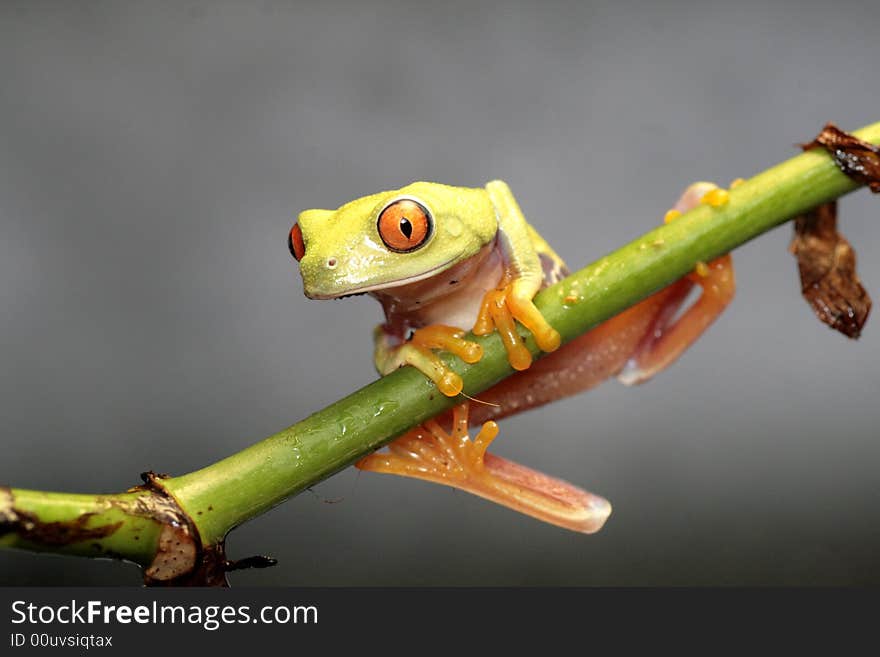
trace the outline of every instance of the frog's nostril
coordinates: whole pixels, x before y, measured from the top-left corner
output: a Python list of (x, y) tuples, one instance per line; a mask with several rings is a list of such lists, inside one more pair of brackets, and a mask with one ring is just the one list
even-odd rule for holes
[(336, 267), (338, 263), (337, 259), (334, 257), (332, 257), (327, 260), (327, 267), (331, 269), (337, 268)]

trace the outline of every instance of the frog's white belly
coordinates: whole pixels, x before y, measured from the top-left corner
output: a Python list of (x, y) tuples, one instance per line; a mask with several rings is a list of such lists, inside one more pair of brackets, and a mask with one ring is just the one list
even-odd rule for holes
[(391, 288), (373, 294), (380, 300), (386, 315), (386, 325), (399, 335), (405, 335), (407, 331), (433, 324), (442, 324), (470, 330), (476, 320), (485, 294), (499, 284), (504, 272), (503, 259), (497, 246), (494, 242), (472, 258), (428, 279), (413, 284)]

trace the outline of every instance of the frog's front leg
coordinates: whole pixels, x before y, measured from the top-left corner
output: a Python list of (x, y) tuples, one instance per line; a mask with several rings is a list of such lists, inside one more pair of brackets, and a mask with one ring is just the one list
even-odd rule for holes
[(496, 422), (486, 422), (472, 440), (468, 433), (468, 403), (453, 408), (451, 429), (447, 431), (435, 420), (429, 420), (388, 445), (388, 450), (374, 453), (360, 460), (356, 465), (359, 469), (411, 477), (457, 488), (552, 524), (583, 533), (593, 533), (601, 528), (611, 512), (611, 505), (604, 499), (563, 481), (486, 452), (499, 431)]
[(545, 352), (555, 351), (561, 344), (560, 334), (551, 326), (533, 303), (533, 298), (542, 287), (544, 279), (543, 269), (529, 233), (527, 223), (509, 187), (501, 181), (493, 181), (485, 186), (496, 209), (499, 227), (499, 244), (504, 256), (505, 268), (504, 274), (496, 289), (490, 290), (484, 298), (472, 332), (477, 335), (486, 335), (497, 329), (506, 349), (511, 366), (517, 370), (529, 369), (533, 358), (516, 330), (515, 320), (523, 324), (533, 335), (539, 348)]
[(374, 360), (378, 371), (382, 374), (387, 374), (405, 365), (412, 365), (433, 381), (444, 395), (454, 397), (462, 391), (463, 385), (461, 377), (445, 365), (433, 349), (440, 349), (453, 353), (467, 363), (475, 363), (481, 359), (483, 351), (479, 344), (462, 339), (467, 331), (453, 327), (442, 325), (432, 325), (415, 330), (408, 341), (400, 343), (380, 325), (375, 329), (374, 336), (375, 347)]

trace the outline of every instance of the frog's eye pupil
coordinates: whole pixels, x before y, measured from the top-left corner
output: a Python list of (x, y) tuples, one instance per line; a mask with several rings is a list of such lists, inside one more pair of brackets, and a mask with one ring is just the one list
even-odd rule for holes
[(433, 219), (428, 209), (415, 199), (403, 198), (392, 202), (380, 212), (377, 223), (377, 228), (382, 241), (389, 250), (400, 253), (413, 251), (426, 244), (431, 235), (433, 228)]

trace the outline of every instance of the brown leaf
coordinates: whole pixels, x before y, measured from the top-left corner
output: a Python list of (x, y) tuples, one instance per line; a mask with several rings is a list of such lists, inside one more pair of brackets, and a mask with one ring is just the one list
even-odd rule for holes
[(841, 130), (831, 123), (827, 123), (818, 136), (811, 142), (800, 145), (805, 150), (810, 150), (819, 146), (823, 147), (831, 154), (841, 171), (858, 183), (867, 185), (875, 193), (880, 193), (880, 148), (868, 142), (863, 141), (848, 133)]
[(831, 202), (819, 206), (795, 219), (795, 233), (789, 249), (798, 260), (803, 295), (821, 321), (851, 338), (858, 338), (871, 309), (871, 301), (856, 272), (856, 255), (849, 243), (836, 229), (836, 202)]

